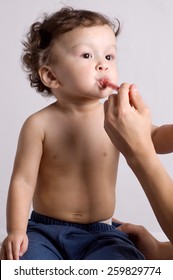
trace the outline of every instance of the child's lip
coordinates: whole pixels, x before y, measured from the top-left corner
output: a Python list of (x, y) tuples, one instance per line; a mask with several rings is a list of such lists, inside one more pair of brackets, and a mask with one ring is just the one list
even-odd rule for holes
[(99, 82), (102, 87), (102, 88), (106, 88), (107, 86), (108, 78), (103, 78), (99, 79)]
[(110, 82), (108, 78), (101, 78), (99, 81), (99, 82), (103, 89), (107, 87), (109, 87), (113, 89), (114, 90), (118, 91), (119, 90), (119, 86), (111, 82)]

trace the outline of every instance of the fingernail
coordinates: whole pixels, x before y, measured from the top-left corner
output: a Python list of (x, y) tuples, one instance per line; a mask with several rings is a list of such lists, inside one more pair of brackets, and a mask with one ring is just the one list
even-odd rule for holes
[(134, 83), (133, 85), (132, 83), (131, 88), (133, 91), (138, 91), (138, 89), (136, 85)]

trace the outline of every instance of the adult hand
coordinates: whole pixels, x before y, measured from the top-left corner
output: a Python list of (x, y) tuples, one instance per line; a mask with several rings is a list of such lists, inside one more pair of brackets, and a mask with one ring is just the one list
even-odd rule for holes
[(143, 254), (147, 260), (168, 260), (168, 259), (172, 260), (173, 258), (173, 245), (169, 242), (161, 242), (154, 237), (145, 227), (128, 223), (126, 223), (117, 228), (117, 229), (122, 231), (128, 233), (131, 240), (135, 245)]
[(113, 143), (120, 152), (125, 156), (128, 161), (131, 155), (143, 152), (145, 153), (145, 150), (149, 150), (150, 146), (153, 150), (153, 145), (151, 137), (151, 127), (152, 129), (150, 112), (139, 93), (136, 86), (125, 83), (120, 86), (120, 88), (117, 94), (110, 95), (108, 99), (104, 104), (105, 114), (105, 119), (104, 126), (107, 133)]

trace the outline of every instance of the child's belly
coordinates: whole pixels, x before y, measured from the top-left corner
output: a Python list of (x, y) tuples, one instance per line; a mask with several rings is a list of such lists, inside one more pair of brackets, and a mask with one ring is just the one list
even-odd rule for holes
[(41, 214), (54, 218), (65, 221), (73, 222), (78, 223), (84, 223), (101, 222), (107, 220), (106, 223), (110, 223), (110, 220), (113, 215), (115, 207), (115, 195), (114, 188), (111, 187), (105, 190), (105, 187), (101, 187), (81, 188), (76, 187), (69, 189), (65, 190), (65, 186), (60, 190), (55, 191), (55, 188), (51, 191), (49, 187), (48, 190), (44, 190), (47, 188), (42, 186), (37, 188), (35, 192), (33, 203), (33, 207), (35, 211)]

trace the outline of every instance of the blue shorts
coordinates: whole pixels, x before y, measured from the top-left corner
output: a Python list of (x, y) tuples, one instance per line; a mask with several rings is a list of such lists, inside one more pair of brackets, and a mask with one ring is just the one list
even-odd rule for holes
[(28, 251), (19, 259), (24, 260), (141, 260), (145, 259), (144, 257), (129, 239), (127, 234), (116, 229), (120, 225), (113, 222), (113, 225), (109, 225), (104, 223), (99, 223), (81, 224), (62, 221), (39, 214), (33, 211), (28, 224), (27, 233), (29, 240)]

